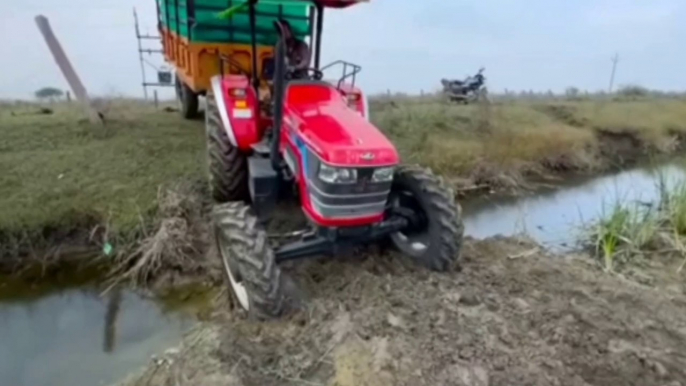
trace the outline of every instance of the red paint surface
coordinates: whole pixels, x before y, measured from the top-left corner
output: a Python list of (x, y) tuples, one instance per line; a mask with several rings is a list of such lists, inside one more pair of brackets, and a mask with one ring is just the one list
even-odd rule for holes
[[(238, 148), (244, 151), (251, 151), (251, 145), (260, 141), (264, 132), (264, 126), (257, 123), (260, 121), (256, 91), (250, 85), (247, 77), (240, 75), (226, 75), (222, 80), (222, 89), (226, 106), (223, 107), (227, 110), (228, 115)], [(234, 110), (238, 100), (246, 102), (247, 107), (252, 113), (252, 118), (242, 118), (234, 116)], [(234, 89), (241, 89), (245, 90), (246, 96), (243, 98), (235, 98), (231, 91)]]
[[(294, 129), (298, 134), (323, 161), (333, 165), (356, 166), (370, 166), (393, 165), (398, 164), (400, 159), (395, 147), (380, 131), (357, 112), (348, 107), (343, 95), (335, 88), (327, 84), (293, 84), (288, 87), (285, 100), (285, 126)], [(364, 156), (371, 155), (371, 159)]]
[[(292, 134), (297, 135), (316, 154), (325, 162), (333, 165), (354, 166), (370, 166), (395, 165), (399, 163), (399, 156), (394, 146), (375, 126), (370, 123), (359, 113), (348, 107), (346, 97), (334, 87), (326, 84), (293, 84), (287, 88), (284, 113), (284, 124), (282, 130), (282, 150), (287, 146), (291, 147), (302, 171), (304, 167), (300, 150), (292, 141)], [(222, 80), (222, 88), (229, 117), (238, 146), (243, 151), (251, 151), (251, 145), (260, 141), (266, 128), (271, 124), (271, 120), (260, 118), (256, 93), (246, 77), (229, 75)], [(302, 210), (316, 223), (326, 227), (350, 227), (377, 223), (383, 220), (383, 213), (358, 218), (324, 218), (314, 208), (310, 199), (306, 181), (302, 176), (297, 176), (297, 182), (301, 195)], [(230, 91), (235, 88), (245, 89), (246, 95), (244, 99), (253, 115), (251, 119), (236, 118), (232, 113), (237, 99)], [(366, 159), (362, 156), (373, 154), (373, 159)]]

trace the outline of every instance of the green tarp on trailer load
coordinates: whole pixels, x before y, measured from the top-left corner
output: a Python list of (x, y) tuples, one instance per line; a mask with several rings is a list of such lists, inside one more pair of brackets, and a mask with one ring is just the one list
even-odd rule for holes
[[(157, 0), (159, 5), (160, 19), (164, 28), (192, 42), (223, 43), (238, 43), (247, 44), (251, 43), (249, 13), (248, 8), (244, 7), (236, 12), (227, 20), (219, 18), (218, 14), (230, 7), (245, 3), (245, 0)], [(310, 4), (306, 2), (291, 4), (287, 2), (277, 4), (273, 3), (258, 3), (256, 7), (256, 39), (258, 45), (274, 45), (278, 38), (273, 24), (277, 19), (282, 18), (288, 21), (297, 35), (301, 38), (311, 35)]]

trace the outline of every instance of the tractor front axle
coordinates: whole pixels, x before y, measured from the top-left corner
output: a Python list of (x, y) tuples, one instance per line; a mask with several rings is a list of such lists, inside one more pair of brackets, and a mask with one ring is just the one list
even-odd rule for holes
[(335, 255), (346, 249), (354, 246), (371, 242), (377, 240), (404, 229), (408, 227), (410, 223), (407, 217), (401, 216), (393, 216), (377, 224), (357, 227), (345, 228), (320, 228), (315, 234), (297, 241), (281, 246), (275, 250), (275, 255), (277, 263), (301, 258), (312, 257), (320, 255)]

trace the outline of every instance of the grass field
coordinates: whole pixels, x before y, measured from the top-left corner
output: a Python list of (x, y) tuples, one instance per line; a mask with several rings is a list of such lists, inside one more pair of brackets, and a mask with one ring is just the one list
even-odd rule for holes
[(36, 106), (25, 106), (17, 109), (3, 108), (0, 112), (0, 193), (0, 234), (7, 235), (84, 227), (107, 222), (114, 232), (127, 232), (137, 227), (141, 221), (155, 213), (158, 187), (178, 179), (201, 175), (204, 134), (200, 123), (181, 120), (176, 113), (159, 112), (149, 106), (127, 101), (113, 101), (104, 127), (92, 126), (74, 105), (53, 105), (53, 115), (33, 115)]
[(633, 158), (653, 152), (662, 153), (675, 151), (679, 139), (686, 131), (686, 102), (678, 100), (652, 100), (617, 102), (603, 101), (561, 102), (516, 102), (498, 103), (488, 106), (455, 106), (417, 99), (396, 102), (378, 101), (373, 108), (375, 123), (394, 138), (406, 159), (425, 164), (444, 174), (471, 179), (473, 183), (502, 184), (515, 184), (528, 174), (547, 173), (551, 171), (592, 171), (609, 167), (608, 163), (619, 162), (612, 153), (628, 149), (613, 149), (612, 143), (602, 143), (607, 133), (614, 133), (613, 139), (631, 140)]
[[(105, 128), (89, 124), (75, 105), (55, 104), (51, 115), (36, 115), (37, 105), (0, 105), (0, 219), (0, 240), (26, 234), (42, 238), (57, 230), (86, 228), (105, 223), (116, 233), (128, 233), (155, 215), (157, 210), (156, 199), (159, 187), (183, 179), (204, 177), (204, 131), (202, 121), (183, 121), (177, 113), (158, 110), (140, 101), (114, 100), (109, 102)], [(431, 99), (380, 100), (372, 100), (372, 119), (398, 145), (405, 161), (422, 163), (463, 184), (485, 184), (492, 187), (515, 187), (529, 176), (564, 171), (593, 171), (610, 167), (614, 161), (612, 141), (630, 139), (632, 161), (651, 152), (667, 153), (677, 151), (680, 137), (686, 132), (686, 101), (671, 99), (652, 99), (621, 102), (599, 101), (561, 102), (499, 102), (491, 105), (467, 106), (450, 105)], [(619, 135), (607, 137), (598, 133), (614, 133)]]

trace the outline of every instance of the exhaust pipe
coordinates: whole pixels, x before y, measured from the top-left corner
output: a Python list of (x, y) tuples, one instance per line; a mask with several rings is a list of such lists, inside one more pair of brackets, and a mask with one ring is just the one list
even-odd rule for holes
[(280, 172), (281, 166), (280, 141), (283, 118), (284, 103), (286, 83), (285, 75), (286, 71), (286, 54), (285, 39), (281, 25), (277, 23), (277, 29), (280, 34), (280, 38), (276, 46), (275, 53), (274, 85), (273, 100), (273, 124), (270, 157), (272, 166), (276, 172)]

